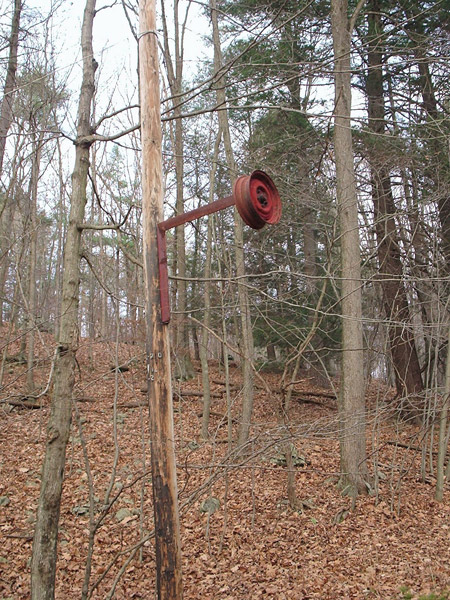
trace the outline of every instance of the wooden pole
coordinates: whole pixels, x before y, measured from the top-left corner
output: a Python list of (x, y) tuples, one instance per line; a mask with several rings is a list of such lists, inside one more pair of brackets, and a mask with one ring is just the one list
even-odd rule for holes
[(162, 137), (160, 112), (159, 69), (157, 43), (155, 0), (140, 0), (139, 70), (140, 86), (142, 161), (144, 274), (146, 295), (147, 367), (153, 490), (155, 528), (157, 596), (159, 600), (182, 600), (181, 552), (177, 492), (170, 360), (168, 327), (161, 322), (160, 311), (157, 242), (157, 224), (163, 220), (163, 185), (161, 143)]

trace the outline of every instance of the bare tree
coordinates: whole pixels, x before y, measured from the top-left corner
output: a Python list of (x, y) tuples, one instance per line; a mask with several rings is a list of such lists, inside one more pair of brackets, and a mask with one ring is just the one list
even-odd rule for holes
[[(435, 497), (437, 501), (442, 502), (444, 493), (445, 462), (447, 455), (449, 434), (447, 432), (448, 407), (450, 400), (450, 326), (448, 332), (447, 354), (446, 365), (446, 370), (443, 400), (439, 422), (439, 435), (438, 454), (436, 468), (436, 486)], [(447, 480), (450, 467), (450, 460), (447, 461)]]
[[(173, 145), (176, 181), (176, 214), (184, 213), (184, 139), (183, 124), (181, 116), (184, 57), (184, 39), (187, 19), (190, 3), (188, 4), (183, 24), (180, 23), (179, 12), (179, 1), (174, 2), (173, 24), (174, 30), (174, 61), (172, 58), (169, 45), (169, 35), (165, 10), (165, 4), (163, 0), (162, 10), (164, 37), (164, 61), (166, 65), (169, 85), (172, 96), (173, 112), (175, 119), (172, 144)], [(186, 259), (184, 227), (178, 227), (175, 234), (176, 238), (176, 268), (179, 279), (175, 282), (176, 290), (177, 307), (179, 314), (176, 318), (177, 325), (174, 331), (175, 347), (175, 377), (182, 380), (193, 378), (194, 371), (189, 350), (189, 334), (186, 316), (187, 296), (186, 279)]]
[(446, 260), (447, 270), (450, 263), (450, 199), (449, 158), (447, 144), (442, 143), (442, 138), (447, 138), (448, 134), (446, 122), (446, 111), (440, 114), (435, 88), (430, 67), (433, 61), (433, 54), (429, 52), (430, 36), (424, 24), (422, 10), (419, 3), (400, 2), (406, 18), (405, 30), (412, 43), (412, 48), (418, 71), (418, 81), (425, 111), (428, 118), (429, 128), (429, 138), (425, 141), (433, 155), (433, 160), (429, 162), (429, 166), (426, 170), (427, 174), (433, 182), (437, 199), (438, 211), (441, 227), (442, 251)]
[(339, 215), (341, 251), (341, 278), (342, 346), (341, 383), (339, 402), (341, 465), (341, 486), (352, 494), (367, 493), (366, 481), (367, 477), (365, 423), (365, 390), (363, 356), (360, 246), (359, 237), (357, 196), (354, 166), (350, 115), (351, 111), (351, 76), (350, 63), (351, 35), (358, 8), (350, 20), (347, 15), (348, 7), (347, 0), (331, 0), (331, 20), (334, 52), (335, 122), (334, 137), (336, 170), (337, 200)]
[(86, 0), (81, 36), (83, 63), (83, 77), (79, 102), (75, 162), (72, 178), (71, 206), (65, 244), (62, 289), (61, 318), (54, 375), (54, 386), (47, 434), (46, 449), (41, 478), (41, 487), (33, 545), (31, 572), (31, 592), (33, 600), (50, 600), (54, 598), (57, 551), (57, 540), (66, 451), (70, 430), (72, 410), (72, 396), (75, 378), (76, 354), (78, 343), (78, 310), (79, 306), (81, 227), (84, 219), (90, 147), (93, 140), (89, 137), (91, 133), (91, 111), (94, 92), (94, 80), (95, 68), (93, 58), (92, 34), (96, 0)]
[[(235, 212), (235, 260), (236, 274), (238, 281), (238, 291), (242, 340), (243, 400), (241, 424), (239, 434), (238, 443), (243, 444), (248, 440), (250, 429), (254, 395), (253, 357), (254, 353), (254, 345), (247, 286), (245, 274), (243, 223), (236, 209)], [(228, 167), (232, 179), (237, 177), (236, 165), (232, 148), (230, 130), (227, 113), (225, 110), (220, 110), (218, 114), (219, 122), (223, 137)], [(216, 4), (215, 0), (210, 0), (211, 17), (213, 29), (214, 57), (214, 66), (216, 73), (220, 73), (223, 65)], [(222, 107), (226, 105), (225, 82), (224, 78), (220, 78), (217, 84), (216, 94), (217, 98), (217, 105)]]
[(23, 5), (23, 0), (14, 0), (14, 10), (12, 19), (11, 32), (9, 42), (9, 54), (7, 72), (3, 92), (3, 98), (1, 103), (0, 116), (0, 175), (3, 170), (3, 164), (7, 135), (12, 122), (13, 115), (12, 110), (14, 89), (17, 67), (17, 60), (19, 41), (20, 18)]
[(400, 247), (395, 219), (396, 208), (391, 186), (389, 170), (380, 147), (380, 141), (385, 133), (385, 117), (382, 64), (382, 42), (383, 38), (379, 0), (371, 0), (368, 16), (369, 39), (368, 44), (368, 60), (369, 68), (366, 84), (368, 100), (369, 127), (376, 135), (369, 151), (369, 160), (371, 168), (372, 192), (380, 275), (386, 314), (387, 318), (393, 323), (389, 325), (389, 339), (396, 384), (397, 394), (401, 397), (420, 394), (423, 390), (421, 372), (413, 334), (410, 324), (409, 304), (403, 280), (403, 269), (400, 254)]

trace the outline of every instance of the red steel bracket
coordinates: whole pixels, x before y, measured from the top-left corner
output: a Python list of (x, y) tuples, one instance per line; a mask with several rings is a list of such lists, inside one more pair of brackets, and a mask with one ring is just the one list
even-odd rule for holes
[(265, 172), (258, 170), (247, 176), (241, 176), (233, 184), (233, 195), (216, 201), (204, 206), (173, 217), (159, 223), (157, 227), (157, 237), (160, 289), (161, 321), (165, 324), (169, 323), (170, 319), (169, 287), (168, 276), (166, 238), (165, 234), (167, 230), (235, 205), (241, 217), (247, 225), (255, 229), (261, 229), (266, 223), (273, 224), (277, 223), (281, 217), (281, 200), (275, 185), (270, 177)]

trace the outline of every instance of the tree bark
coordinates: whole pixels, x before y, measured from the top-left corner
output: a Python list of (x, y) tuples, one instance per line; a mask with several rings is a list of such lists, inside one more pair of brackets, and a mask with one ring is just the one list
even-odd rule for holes
[(58, 310), (61, 304), (62, 294), (62, 286), (63, 272), (62, 268), (63, 254), (63, 241), (65, 238), (65, 227), (64, 227), (66, 211), (65, 202), (65, 187), (66, 189), (63, 173), (62, 151), (60, 141), (58, 138), (57, 143), (58, 169), (58, 195), (59, 195), (57, 212), (58, 216), (57, 220), (58, 224), (57, 243), (58, 253), (55, 268), (56, 275), (55, 280), (55, 291), (54, 295), (55, 313), (55, 321), (54, 330), (55, 338), (59, 340), (60, 322), (58, 315)]
[(340, 227), (341, 255), (341, 271), (342, 351), (341, 382), (339, 404), (341, 464), (341, 485), (349, 494), (367, 493), (366, 480), (367, 476), (365, 425), (365, 391), (363, 357), (360, 248), (359, 241), (357, 195), (354, 169), (351, 127), (351, 77), (350, 62), (351, 40), (351, 27), (347, 16), (348, 6), (347, 0), (331, 0), (331, 19), (334, 53), (335, 115), (334, 137), (337, 187), (337, 199)]
[[(180, 27), (178, 11), (179, 4), (176, 0), (174, 4), (174, 43), (175, 63), (174, 67), (169, 47), (169, 36), (163, 2), (162, 11), (164, 30), (164, 51), (170, 89), (172, 96), (173, 111), (175, 119), (173, 144), (176, 180), (176, 213), (181, 215), (184, 211), (184, 152), (183, 125), (181, 115), (181, 110), (183, 75), (183, 51), (184, 25), (180, 33)], [(176, 270), (179, 278), (176, 282), (176, 293), (177, 305), (176, 325), (174, 338), (175, 370), (174, 374), (177, 379), (186, 380), (193, 377), (194, 371), (189, 349), (189, 333), (186, 315), (187, 299), (186, 268), (185, 233), (184, 226), (178, 226), (175, 232), (176, 240)]]
[[(438, 455), (436, 469), (436, 488), (435, 497), (437, 501), (442, 502), (444, 491), (444, 478), (445, 462), (447, 454), (448, 444), (447, 426), (448, 414), (448, 408), (450, 400), (450, 326), (448, 332), (445, 383), (444, 388), (443, 401), (439, 423), (439, 432)], [(448, 460), (447, 468), (448, 470), (450, 463)]]
[[(211, 400), (211, 394), (209, 376), (208, 353), (208, 330), (210, 326), (211, 314), (211, 283), (209, 280), (211, 276), (212, 248), (212, 244), (214, 216), (210, 214), (208, 218), (205, 263), (204, 270), (204, 315), (203, 322), (204, 326), (201, 333), (200, 351), (200, 355), (202, 375), (202, 384), (204, 395), (202, 416), (201, 433), (202, 439), (207, 439), (210, 416)], [(209, 202), (213, 201), (217, 167), (218, 156), (221, 137), (221, 133), (219, 128), (214, 148), (213, 163), (210, 168), (209, 179)]]
[(64, 264), (62, 290), (61, 319), (54, 376), (54, 388), (47, 434), (46, 448), (41, 479), (41, 487), (33, 545), (31, 569), (31, 600), (53, 600), (55, 593), (55, 577), (57, 553), (57, 540), (67, 441), (70, 433), (75, 367), (76, 363), (75, 357), (78, 343), (78, 322), (80, 271), (81, 230), (79, 226), (84, 219), (90, 144), (80, 141), (91, 133), (90, 121), (92, 100), (94, 93), (94, 78), (92, 33), (95, 10), (95, 0), (86, 0), (81, 37), (83, 64), (83, 76), (78, 111), (78, 119), (75, 164), (72, 176), (72, 188), (71, 205), (64, 254)]
[(37, 199), (39, 172), (43, 139), (43, 133), (39, 134), (38, 140), (36, 137), (36, 131), (31, 134), (33, 139), (32, 152), (33, 152), (29, 199), (30, 207), (30, 223), (29, 221), (30, 233), (29, 238), (30, 242), (29, 255), (27, 313), (28, 311), (27, 322), (27, 392), (29, 396), (33, 395), (35, 391), (34, 377), (35, 337), (35, 332), (37, 320), (37, 301), (36, 278), (37, 252)]
[(0, 112), (0, 175), (2, 174), (7, 135), (12, 122), (12, 110), (16, 72), (17, 70), (17, 60), (19, 41), (19, 34), (20, 20), (23, 4), (23, 0), (14, 0), (14, 10), (12, 19), (11, 32), (9, 42), (9, 54), (7, 70)]
[[(241, 425), (238, 436), (238, 444), (242, 445), (247, 442), (249, 435), (253, 410), (254, 388), (253, 360), (254, 352), (254, 345), (245, 269), (244, 256), (243, 223), (236, 208), (234, 213), (235, 231), (235, 261), (236, 275), (238, 279), (238, 290), (242, 344), (243, 399)], [(222, 131), (228, 167), (232, 178), (236, 178), (236, 166), (232, 149), (228, 117), (225, 110), (218, 111), (219, 124)], [(222, 56), (219, 32), (216, 1), (210, 0), (210, 7), (213, 30), (214, 56), (214, 64), (215, 72), (219, 73), (222, 66)], [(223, 78), (218, 82), (216, 92), (217, 104), (222, 107), (226, 105), (225, 83)]]
[[(382, 62), (382, 41), (380, 0), (371, 0), (368, 16), (369, 39), (368, 44), (368, 62), (369, 68), (366, 87), (368, 102), (369, 128), (375, 135), (373, 142), (369, 150), (369, 160), (371, 168), (372, 192), (375, 225), (378, 245), (377, 247), (380, 275), (386, 315), (389, 321), (388, 325), (389, 339), (396, 384), (397, 394), (402, 398), (406, 396), (415, 396), (423, 391), (421, 371), (410, 321), (409, 305), (403, 279), (403, 270), (400, 253), (395, 217), (396, 209), (391, 187), (389, 171), (380, 144), (385, 133), (385, 117)], [(407, 414), (415, 413), (415, 409), (410, 409), (406, 406), (404, 410)]]
[[(203, 402), (202, 420), (201, 427), (201, 435), (202, 439), (208, 439), (208, 430), (210, 417), (211, 399), (211, 394), (209, 376), (208, 351), (208, 331), (210, 324), (211, 311), (210, 300), (210, 291), (211, 285), (208, 280), (211, 275), (212, 237), (213, 217), (211, 214), (208, 219), (205, 265), (204, 271), (205, 285), (203, 297), (204, 297), (204, 316), (203, 320), (204, 326), (201, 332), (201, 339), (199, 347), (202, 374)], [(214, 176), (210, 176), (210, 181), (214, 180)]]
[(146, 298), (146, 310), (148, 394), (151, 438), (151, 455), (155, 527), (157, 596), (159, 600), (177, 600), (182, 598), (181, 551), (177, 491), (169, 337), (168, 326), (161, 323), (160, 310), (158, 256), (156, 251), (157, 224), (163, 220), (163, 204), (162, 139), (160, 110), (159, 77), (155, 0), (140, 0), (140, 23), (139, 62), (142, 156), (144, 270)]
[[(8, 63), (0, 110), (0, 178), (3, 172), (3, 165), (7, 135), (13, 119), (12, 109), (14, 94), (14, 90), (17, 67), (17, 60), (19, 41), (20, 18), (22, 9), (23, 0), (14, 0), (14, 8), (11, 26), (11, 31), (9, 41), (9, 54)], [(6, 280), (8, 259), (6, 255), (0, 285), (0, 295), (2, 299), (0, 302), (0, 324), (2, 324), (3, 314), (3, 310), (4, 284)], [(0, 220), (3, 221), (3, 214), (9, 201), (7, 194), (0, 207)], [(10, 222), (4, 223), (7, 231), (10, 227)], [(0, 239), (2, 243), (1, 249), (4, 253), (3, 244), (3, 239)]]
[[(412, 46), (419, 74), (418, 80), (420, 85), (424, 108), (428, 116), (428, 120), (431, 126), (429, 145), (432, 154), (432, 158), (427, 174), (434, 183), (442, 235), (442, 251), (445, 258), (447, 273), (450, 265), (450, 184), (449, 169), (450, 163), (447, 144), (443, 142), (443, 138), (448, 138), (448, 132), (441, 127), (442, 118), (439, 114), (434, 87), (429, 65), (433, 58), (427, 52), (428, 37), (421, 19), (421, 8), (418, 15), (413, 4), (402, 2), (406, 19), (406, 30), (413, 44)], [(436, 136), (436, 131), (440, 131), (440, 135)]]

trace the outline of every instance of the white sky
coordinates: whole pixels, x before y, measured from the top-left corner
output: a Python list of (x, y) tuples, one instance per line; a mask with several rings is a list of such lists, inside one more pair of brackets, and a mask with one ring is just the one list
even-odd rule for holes
[[(111, 0), (97, 0), (97, 12), (94, 22), (93, 40), (94, 44), (94, 56), (100, 66), (97, 76), (97, 95), (96, 104), (97, 116), (137, 102), (137, 52), (136, 43), (124, 14), (121, 3), (111, 8), (99, 9), (110, 4)], [(84, 0), (71, 1), (65, 0), (55, 14), (52, 21), (51, 36), (55, 49), (57, 67), (59, 78), (66, 82), (68, 89), (73, 92), (73, 100), (77, 103), (81, 77), (81, 50), (80, 46), (81, 26), (85, 4)], [(210, 25), (202, 15), (198, 4), (191, 3), (187, 25), (185, 44), (185, 77), (189, 80), (189, 72), (193, 73), (197, 70), (199, 61), (205, 52), (205, 47), (201, 38), (209, 32)], [(54, 0), (26, 0), (27, 9), (37, 9), (44, 16), (49, 13)], [(172, 8), (169, 1), (165, 7), (170, 26)], [(184, 19), (183, 5), (187, 6), (185, 2), (180, 2), (180, 21)]]

